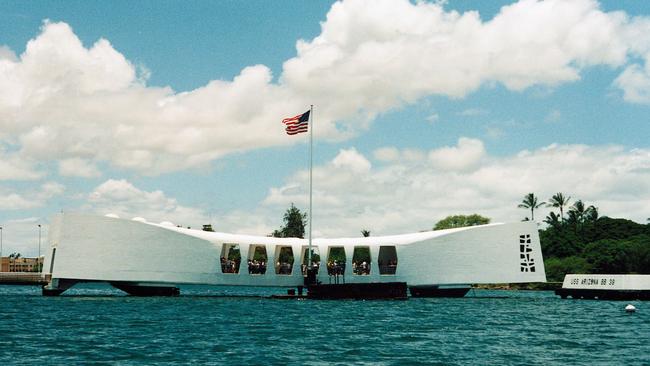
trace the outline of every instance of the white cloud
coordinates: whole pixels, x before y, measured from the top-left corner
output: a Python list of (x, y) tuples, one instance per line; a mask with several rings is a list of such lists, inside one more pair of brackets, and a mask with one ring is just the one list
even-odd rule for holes
[(65, 189), (65, 186), (59, 183), (55, 182), (46, 182), (48, 183), (44, 183), (41, 187), (42, 189), (41, 198), (46, 199), (47, 199), (58, 196), (64, 193)]
[[(21, 155), (42, 160), (62, 160), (61, 174), (69, 175), (71, 165), (78, 165), (83, 161), (108, 162), (115, 167), (138, 170), (144, 174), (152, 174), (200, 166), (227, 153), (255, 148), (292, 143), (278, 126), (281, 118), (302, 108), (307, 104), (282, 87), (272, 84), (270, 69), (261, 65), (247, 67), (232, 81), (212, 81), (202, 88), (182, 93), (175, 93), (169, 88), (148, 87), (143, 85), (147, 72), (137, 75), (136, 67), (115, 50), (107, 40), (100, 40), (86, 49), (66, 23), (45, 23), (40, 35), (29, 42), (24, 53), (16, 61), (4, 60), (0, 61), (0, 119), (4, 120), (0, 133)], [(96, 169), (86, 164), (82, 172), (83, 176), (97, 176)], [(323, 116), (319, 121), (319, 133), (327, 134), (327, 122)]]
[(82, 209), (103, 215), (111, 213), (127, 219), (135, 217), (142, 217), (151, 222), (171, 221), (176, 224), (187, 226), (208, 224), (208, 216), (202, 210), (185, 206), (179, 204), (176, 199), (167, 197), (161, 190), (145, 191), (138, 188), (126, 180), (109, 179), (97, 187), (87, 196), (87, 203)]
[[(323, 182), (327, 181), (329, 186), (348, 185), (349, 191), (353, 191), (362, 192), (363, 183), (367, 178), (372, 166), (369, 160), (362, 155), (354, 148), (340, 150), (336, 157), (324, 167), (315, 167), (313, 173), (313, 182), (320, 181), (322, 186)], [(271, 188), (268, 195), (263, 202), (264, 206), (274, 205), (287, 206), (293, 202), (304, 203), (308, 193), (306, 187), (308, 183), (308, 172), (304, 171), (296, 174), (291, 183), (279, 188)], [(318, 190), (314, 194), (319, 196), (319, 200), (326, 203), (331, 206), (341, 206), (345, 204), (344, 200), (334, 194), (329, 194), (322, 190)], [(329, 174), (332, 170), (338, 173), (329, 179), (325, 179), (325, 175)]]
[(39, 206), (39, 203), (33, 200), (30, 200), (16, 193), (10, 192), (6, 192), (0, 196), (0, 210), (14, 210), (31, 208)]
[(88, 161), (84, 159), (80, 158), (71, 158), (67, 159), (59, 160), (59, 175), (63, 176), (84, 177), (88, 178), (101, 176), (101, 172), (99, 170), (95, 165)]
[(10, 220), (5, 224), (26, 224), (24, 223), (31, 224), (37, 223), (39, 222), (39, 218), (35, 217), (25, 217), (27, 218), (15, 219)]
[(333, 166), (337, 168), (348, 169), (356, 173), (364, 173), (370, 170), (371, 164), (367, 159), (354, 148), (349, 149), (342, 149), (332, 162)]
[[(123, 179), (109, 179), (98, 186), (90, 193), (85, 196), (86, 203), (82, 205), (81, 210), (101, 215), (115, 214), (124, 219), (131, 219), (135, 217), (142, 217), (150, 222), (159, 223), (163, 221), (169, 221), (175, 224), (200, 229), (201, 225), (211, 223), (216, 231), (259, 235), (267, 235), (280, 226), (285, 207), (274, 201), (272, 205), (263, 204), (249, 211), (235, 210), (223, 215), (211, 215), (203, 209), (180, 204), (176, 198), (168, 196), (160, 190), (149, 191), (138, 188), (128, 181)], [(277, 193), (277, 197), (285, 199), (290, 195), (299, 193), (304, 195), (303, 187), (285, 187), (282, 192)], [(273, 197), (267, 199), (273, 202)]]
[(42, 178), (45, 174), (36, 168), (33, 159), (26, 158), (14, 153), (6, 153), (0, 149), (0, 181), (17, 180), (36, 180)]
[(434, 94), (461, 97), (475, 90), (486, 82), (499, 82), (516, 91), (535, 85), (552, 85), (577, 80), (582, 67), (598, 64), (618, 66), (625, 62), (627, 47), (622, 33), (626, 19), (624, 13), (603, 13), (594, 1), (522, 1), (503, 8), (491, 21), (483, 22), (477, 12), (445, 12), (440, 6), (423, 2), (412, 4), (407, 1), (373, 1), (353, 0), (335, 3), (322, 26), (322, 33), (313, 40), (298, 42), (298, 56), (286, 62), (283, 79), (288, 85), (305, 93), (321, 95), (329, 91), (343, 93), (350, 96), (341, 100), (338, 107), (352, 112), (361, 106), (372, 111), (381, 111), (403, 102), (411, 102), (425, 95)]
[(646, 17), (635, 17), (629, 23), (625, 30), (630, 49), (634, 55), (643, 60), (643, 65), (637, 62), (627, 66), (613, 84), (622, 90), (624, 100), (633, 103), (637, 103), (650, 104), (650, 18)]
[(13, 62), (17, 61), (17, 58), (15, 54), (9, 47), (2, 45), (0, 45), (0, 61), (1, 63), (4, 59), (5, 60)]
[[(346, 0), (333, 4), (317, 38), (297, 41), (297, 55), (284, 63), (279, 82), (274, 82), (270, 71), (264, 64), (245, 67), (232, 81), (214, 80), (199, 88), (184, 92), (145, 85), (150, 71), (143, 65), (134, 65), (103, 38), (86, 48), (67, 24), (45, 22), (40, 34), (29, 42), (19, 58), (5, 46), (0, 49), (0, 138), (23, 158), (60, 162), (61, 175), (97, 176), (99, 172), (90, 162), (152, 174), (199, 167), (232, 152), (296, 143), (286, 137), (277, 122), (289, 114), (296, 113), (315, 100), (319, 126), (318, 137), (339, 140), (364, 130), (377, 114), (433, 94), (461, 98), (485, 84), (500, 83), (513, 90), (521, 90), (533, 86), (552, 86), (577, 80), (584, 68), (594, 65), (625, 67), (628, 56), (643, 57), (650, 51), (649, 21), (645, 18), (630, 19), (622, 12), (605, 13), (591, 0), (522, 1), (505, 7), (491, 20), (483, 21), (477, 12), (448, 12), (439, 4), (401, 0)], [(614, 84), (624, 90), (626, 101), (647, 102), (647, 70), (638, 65), (628, 65)]]
[(458, 142), (458, 146), (452, 147), (445, 147), (431, 151), (428, 156), (430, 161), (435, 168), (445, 170), (456, 170), (460, 171), (470, 169), (478, 165), (483, 157), (485, 156), (485, 150), (482, 141), (476, 139), (464, 138), (460, 138)]
[(635, 64), (628, 66), (614, 82), (616, 86), (623, 90), (623, 97), (626, 101), (634, 103), (650, 104), (650, 61), (650, 54), (646, 59), (645, 67)]
[[(457, 146), (440, 148), (425, 152), (387, 147), (381, 150), (390, 151), (391, 159), (383, 159), (382, 164), (374, 165), (354, 148), (342, 149), (330, 162), (314, 167), (314, 236), (359, 236), (361, 229), (370, 229), (374, 235), (394, 234), (430, 229), (436, 221), (448, 215), (477, 213), (490, 217), (496, 222), (519, 221), (530, 213), (516, 207), (526, 193), (534, 191), (543, 201), (558, 191), (599, 207), (601, 215), (623, 217), (645, 222), (650, 204), (650, 149), (628, 149), (618, 146), (552, 145), (536, 150), (525, 150), (510, 156), (492, 156), (486, 153), (480, 140), (461, 138)], [(101, 214), (114, 213), (123, 218), (143, 217), (152, 222), (168, 221), (197, 228), (210, 221), (218, 231), (265, 235), (281, 225), (283, 213), (292, 202), (305, 212), (308, 207), (308, 171), (298, 171), (287, 178), (283, 186), (271, 188), (266, 198), (255, 208), (235, 211), (215, 216), (207, 214), (203, 209), (183, 205), (160, 190), (146, 191), (125, 180), (108, 179), (86, 196), (86, 202), (80, 209)], [(62, 194), (63, 187), (55, 183), (42, 186), (38, 200)], [(544, 208), (535, 213), (538, 220), (546, 215), (550, 209)], [(440, 164), (447, 164), (446, 169), (441, 169)]]
[(418, 162), (424, 159), (426, 155), (423, 151), (417, 149), (411, 148), (406, 148), (401, 151), (400, 156), (400, 157), (403, 162)]
[(65, 192), (65, 186), (55, 182), (47, 182), (41, 185), (40, 190), (20, 193), (1, 187), (0, 188), (0, 210), (18, 210), (35, 208), (45, 206), (50, 199), (61, 195)]
[[(314, 168), (314, 226), (319, 236), (357, 236), (362, 228), (367, 228), (377, 235), (410, 232), (431, 228), (436, 221), (448, 215), (477, 213), (490, 217), (496, 222), (518, 221), (530, 214), (516, 206), (528, 192), (535, 192), (542, 201), (559, 191), (599, 207), (601, 215), (630, 218), (643, 223), (648, 214), (647, 209), (650, 205), (650, 149), (627, 150), (617, 146), (554, 145), (531, 151), (523, 151), (513, 156), (495, 157), (486, 154), (480, 141), (471, 139), (461, 139), (456, 147), (436, 149), (428, 153), (436, 158), (430, 161), (424, 153), (420, 160), (383, 160), (384, 164), (374, 166), (362, 175), (328, 164)], [(290, 202), (295, 202), (300, 208), (307, 209), (307, 201), (305, 172), (299, 172), (287, 179), (286, 186), (271, 189), (265, 203), (269, 208), (286, 209)], [(535, 213), (537, 219), (543, 218), (549, 210), (544, 208)], [(449, 169), (440, 169), (441, 161), (445, 163)], [(395, 153), (394, 148), (385, 148), (391, 155)], [(459, 164), (458, 168), (451, 167), (454, 162)]]
[(395, 161), (399, 159), (400, 154), (398, 149), (394, 147), (383, 147), (385, 148), (381, 148), (374, 150), (373, 155), (375, 159), (384, 162), (391, 162)]

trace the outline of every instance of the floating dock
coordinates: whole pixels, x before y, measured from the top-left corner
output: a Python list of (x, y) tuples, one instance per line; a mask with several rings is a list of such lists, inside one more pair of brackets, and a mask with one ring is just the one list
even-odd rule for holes
[(464, 297), (471, 288), (471, 285), (428, 285), (426, 286), (410, 286), (409, 290), (412, 297), (451, 297), (455, 298)]
[(567, 274), (565, 278), (561, 289), (555, 290), (555, 294), (564, 299), (570, 297), (577, 299), (620, 300), (650, 300), (650, 275), (630, 275), (596, 274), (590, 275), (584, 274)]

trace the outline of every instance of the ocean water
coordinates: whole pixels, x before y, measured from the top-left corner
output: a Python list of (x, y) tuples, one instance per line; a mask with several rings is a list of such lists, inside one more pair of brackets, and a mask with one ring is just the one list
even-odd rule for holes
[(23, 364), (57, 365), (86, 364), (148, 365), (156, 364), (299, 365), (349, 364), (392, 365), (650, 365), (650, 302), (631, 301), (638, 309), (636, 313), (625, 313), (626, 302), (561, 299), (548, 292), (474, 290), (462, 299), (410, 299), (406, 301), (352, 301), (279, 300), (252, 296), (284, 293), (282, 289), (195, 287), (182, 288), (182, 296), (174, 298), (141, 298), (125, 296), (119, 291), (99, 284), (73, 288), (60, 297), (42, 297), (37, 287), (0, 286), (0, 365)]

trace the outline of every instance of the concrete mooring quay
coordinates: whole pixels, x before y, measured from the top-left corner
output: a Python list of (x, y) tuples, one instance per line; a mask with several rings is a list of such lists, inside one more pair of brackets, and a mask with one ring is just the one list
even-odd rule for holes
[(0, 272), (0, 285), (32, 285), (41, 286), (46, 285), (50, 282), (51, 278), (51, 274), (44, 274), (36, 272)]

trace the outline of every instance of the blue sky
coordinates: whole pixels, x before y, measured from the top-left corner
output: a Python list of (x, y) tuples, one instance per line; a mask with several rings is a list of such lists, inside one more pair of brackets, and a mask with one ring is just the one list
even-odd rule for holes
[[(515, 207), (527, 192), (536, 192), (543, 201), (558, 190), (599, 207), (602, 215), (621, 216), (644, 222), (650, 215), (650, 65), (650, 8), (643, 1), (544, 1), (499, 2), (449, 1), (443, 4), (353, 0), (340, 2), (259, 1), (181, 2), (168, 1), (62, 2), (9, 1), (0, 3), (0, 159), (0, 223), (4, 228), (5, 254), (14, 250), (33, 255), (37, 222), (46, 226), (51, 215), (62, 210), (144, 217), (155, 222), (168, 220), (194, 228), (211, 221), (218, 230), (265, 235), (281, 224), (281, 214), (291, 202), (306, 210), (307, 135), (283, 136), (280, 120), (315, 106), (315, 233), (324, 236), (356, 236), (364, 228), (378, 235), (427, 229), (445, 215), (478, 212), (500, 222), (521, 220), (527, 213)], [(535, 218), (541, 218), (549, 212), (544, 208)]]

